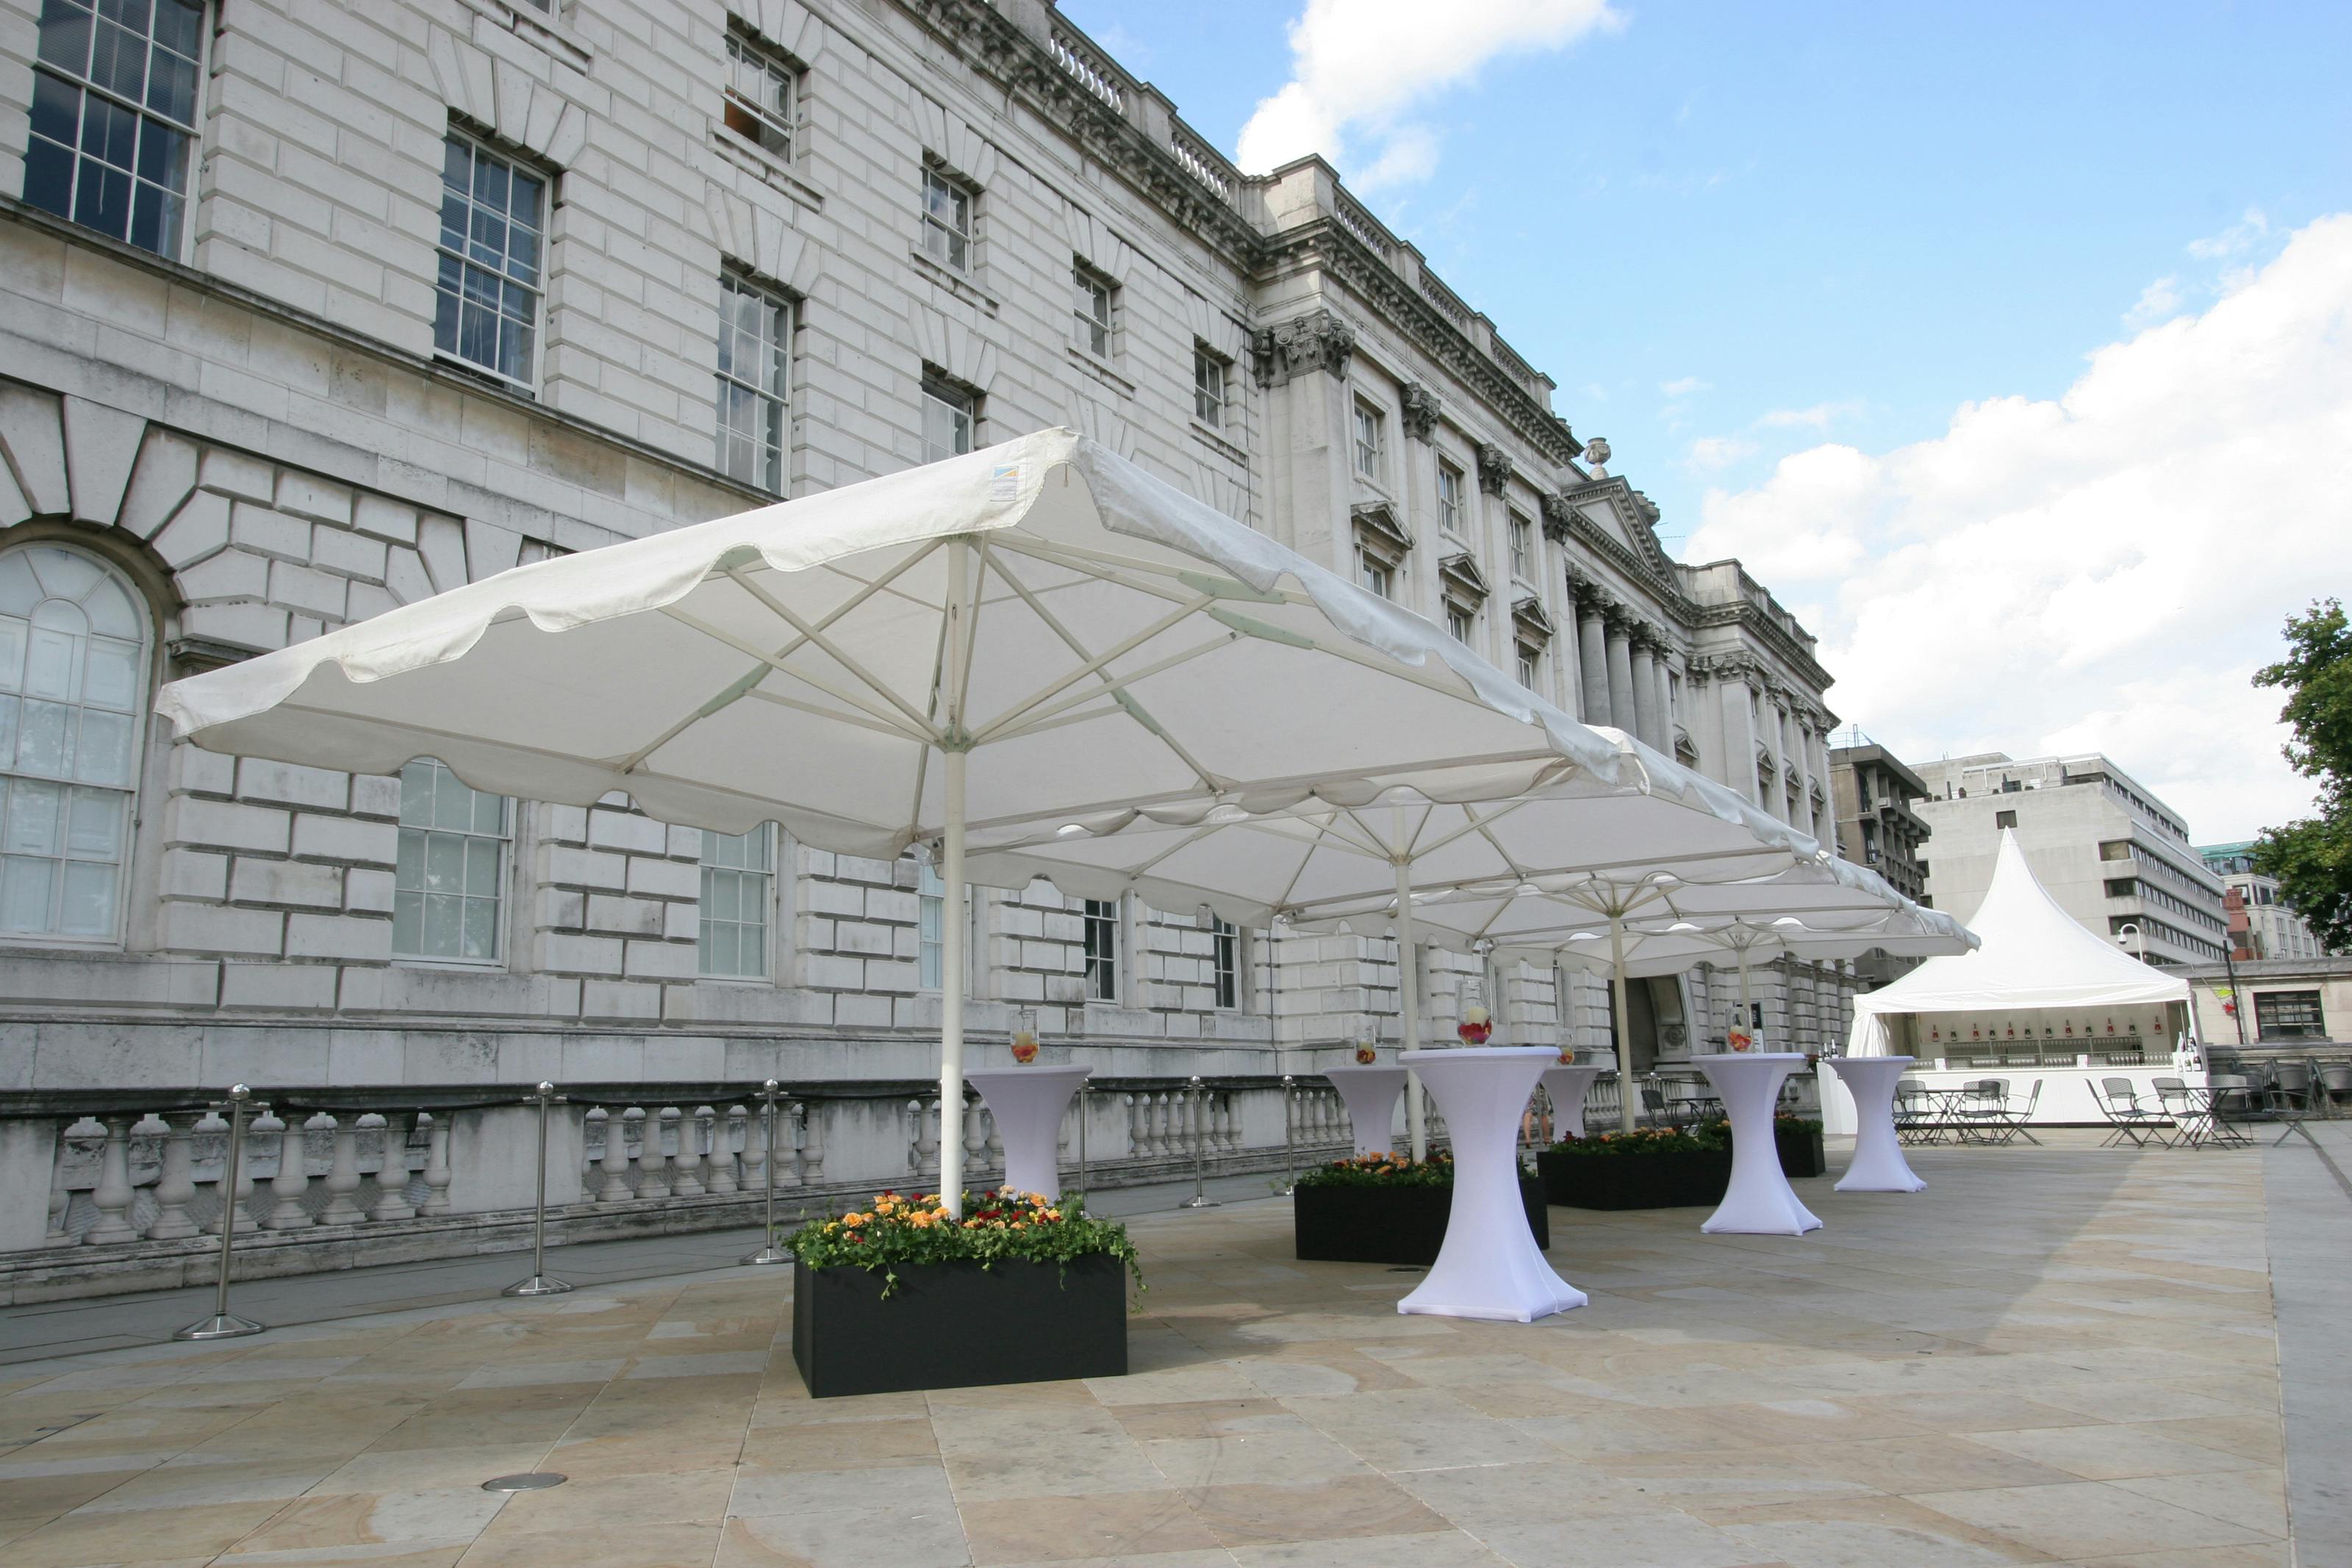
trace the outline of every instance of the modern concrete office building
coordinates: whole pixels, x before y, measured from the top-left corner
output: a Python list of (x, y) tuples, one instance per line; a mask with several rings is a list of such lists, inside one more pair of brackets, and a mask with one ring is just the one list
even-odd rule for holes
[(2220, 879), (2207, 869), (2179, 815), (2108, 758), (2096, 754), (2018, 759), (1995, 752), (1921, 764), (1915, 769), (1929, 793), (1916, 810), (1931, 832), (1926, 886), (1937, 907), (1965, 921), (1989, 885), (2000, 830), (2014, 828), (2036, 876), (2075, 920), (2151, 962), (2169, 967), (2221, 961), (2226, 931)]
[[(1849, 744), (1830, 749), (1832, 795), (1840, 853), (1876, 873), (1909, 898), (1929, 902), (1926, 885), (1927, 858), (1923, 850), (1931, 831), (1914, 805), (1928, 794), (1927, 784), (1898, 758), (1855, 730)], [(1879, 954), (1865, 956), (1855, 964), (1856, 976), (1873, 989), (1916, 967), (1920, 960)]]
[(2198, 852), (2210, 871), (2221, 879), (2226, 890), (2238, 894), (2247, 920), (2242, 942), (2232, 955), (2237, 961), (2311, 959), (2325, 956), (2325, 950), (2299, 915), (2281, 901), (2278, 882), (2254, 870), (2252, 841), (2200, 846)]

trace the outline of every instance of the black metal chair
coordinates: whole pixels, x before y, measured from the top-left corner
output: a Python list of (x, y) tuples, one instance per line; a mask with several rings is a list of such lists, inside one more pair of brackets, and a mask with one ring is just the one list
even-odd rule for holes
[(2215, 1143), (2249, 1146), (2252, 1140), (2246, 1128), (2254, 1122), (2272, 1120), (2267, 1103), (2249, 1075), (2241, 1073), (2208, 1073), (2208, 1086), (2211, 1102), (2210, 1135)]
[(2126, 1077), (2106, 1077), (2092, 1089), (2094, 1097), (2114, 1129), (2102, 1146), (2116, 1146), (2128, 1140), (2135, 1147), (2145, 1147), (2152, 1138), (2161, 1145), (2165, 1141), (2161, 1129), (2161, 1114), (2140, 1106), (2134, 1083)]
[(2352, 1101), (2352, 1063), (2329, 1063), (2319, 1067), (2318, 1073), (2321, 1095), (2330, 1115), (2334, 1115), (2336, 1105)]
[(1924, 1085), (1906, 1081), (1897, 1084), (1895, 1094), (1893, 1119), (1898, 1142), (1917, 1145), (1937, 1141), (1942, 1132), (1934, 1100)]

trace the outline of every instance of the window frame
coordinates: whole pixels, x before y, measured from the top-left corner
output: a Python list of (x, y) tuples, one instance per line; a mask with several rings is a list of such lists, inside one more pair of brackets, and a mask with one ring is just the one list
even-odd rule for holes
[[(390, 956), (395, 966), (486, 971), (503, 969), (509, 963), (509, 936), (507, 927), (512, 906), (511, 895), (515, 860), (517, 802), (513, 797), (494, 796), (500, 803), (500, 829), (496, 835), (430, 825), (413, 827), (408, 823), (405, 795), (407, 769), (422, 764), (439, 768), (451, 779), (478, 797), (490, 792), (474, 789), (437, 758), (421, 755), (404, 765), (400, 774), (403, 796), (397, 832), (402, 840), (413, 831), (428, 836), (437, 832), (467, 839), (490, 839), (498, 844), (499, 862), (492, 880), (496, 890), (491, 928), (496, 946), (491, 956), (481, 958), (404, 952), (398, 946), (398, 905), (405, 891), (400, 887), (399, 848), (395, 840), (394, 940)], [(415, 889), (417, 897), (426, 896), (426, 889)], [(423, 932), (423, 916), (420, 909), (419, 934)], [(476, 895), (460, 892), (460, 899)]]
[[(981, 193), (977, 186), (952, 172), (936, 159), (927, 156), (922, 162), (919, 207), (919, 251), (929, 260), (961, 277), (971, 277), (977, 272)], [(961, 229), (940, 217), (936, 210), (935, 193), (961, 198), (963, 220)], [(961, 245), (961, 260), (954, 258), (958, 240)], [(940, 236), (935, 247), (933, 235)]]
[(1475, 608), (1451, 596), (1444, 598), (1442, 606), (1444, 628), (1449, 635), (1465, 646), (1470, 646), (1475, 634), (1477, 612)]
[(1125, 899), (1106, 900), (1082, 899), (1080, 908), (1083, 964), (1082, 995), (1084, 1002), (1117, 1005), (1120, 1003), (1125, 956)]
[[(2256, 1043), (2321, 1041), (2328, 1040), (2322, 988), (2251, 991)], [(2274, 1009), (2285, 1015), (2274, 1029), (2271, 1022)]]
[[(919, 398), (921, 417), (919, 434), (923, 444), (925, 464), (967, 455), (979, 449), (984, 394), (928, 368), (921, 378)], [(964, 421), (963, 437), (968, 444), (961, 450), (933, 455), (929, 426), (930, 410), (934, 405), (947, 412), (950, 418), (960, 413)]]
[(1538, 690), (1541, 675), (1541, 649), (1523, 639), (1516, 643), (1516, 667), (1521, 685), (1531, 692)]
[(1511, 574), (1519, 580), (1531, 585), (1537, 580), (1533, 562), (1533, 524), (1525, 514), (1513, 509), (1507, 515), (1507, 537)]
[[(1231, 404), (1231, 361), (1196, 339), (1194, 355), (1194, 417), (1197, 422), (1222, 434), (1226, 429), (1225, 417)], [(1213, 389), (1207, 383), (1213, 375)]]
[[(193, 0), (197, 27), (191, 90), (192, 120), (184, 124), (146, 106), (144, 89), (156, 44), (152, 9), (145, 36), (150, 56), (142, 67), (142, 99), (135, 104), (110, 87), (101, 87), (90, 73), (100, 27), (114, 23), (99, 16), (97, 0), (44, 0), (30, 20), (36, 36), (29, 62), (32, 93), (26, 106), (27, 117), (20, 189), (23, 204), (166, 260), (186, 265), (194, 248), (198, 172), (201, 168), (215, 16), (210, 0)], [(84, 138), (89, 123), (85, 95), (93, 93), (108, 103), (134, 116), (137, 141), (145, 141), (144, 122), (152, 119), (185, 138), (177, 231), (169, 248), (150, 247), (132, 239), (138, 187), (158, 183), (138, 172), (136, 154), (129, 170), (132, 207), (121, 235), (32, 200), (28, 193), (35, 141), (65, 149), (68, 161), (68, 208), (79, 208)], [(52, 5), (63, 4), (83, 11), (90, 17), (90, 36), (79, 74), (72, 74), (43, 55), (39, 41)], [(76, 91), (74, 141), (69, 146), (34, 129), (44, 73)], [(101, 158), (93, 160), (106, 167), (121, 169)]]
[[(529, 397), (536, 396), (545, 346), (551, 217), (557, 184), (556, 173), (496, 146), (483, 137), (453, 123), (444, 137), (443, 209), (445, 214), (450, 193), (446, 163), (448, 149), (455, 143), (466, 146), (475, 167), (485, 157), (505, 168), (509, 182), (520, 172), (540, 183), (539, 207), (535, 230), (540, 241), (533, 281), (526, 283), (446, 245), (446, 222), (435, 237), (436, 305), (433, 358), (437, 361)], [(458, 345), (464, 342), (465, 268), (478, 268), (526, 290), (532, 300), (527, 373), (520, 378), (466, 356), (460, 348), (442, 348), (439, 340), (439, 300), (446, 296), (439, 276), (443, 260), (455, 260), (460, 268), (459, 318), (456, 335)], [(465, 197), (469, 216), (474, 207), (471, 178)], [(511, 202), (504, 214), (511, 228)]]
[[(798, 153), (803, 124), (804, 67), (739, 22), (726, 30), (727, 70), (722, 88), (721, 129), (789, 167)], [(787, 99), (784, 117), (751, 99), (740, 86), (741, 77), (754, 68), (763, 71), (771, 81), (781, 82)], [(780, 136), (784, 145), (779, 150), (764, 137), (734, 123), (737, 109), (756, 126)]]
[(1073, 295), (1073, 348), (1087, 358), (1102, 364), (1115, 363), (1118, 344), (1121, 288), (1117, 282), (1080, 259), (1074, 259), (1071, 269)]
[(1211, 944), (1210, 958), (1212, 1007), (1213, 1011), (1240, 1012), (1245, 1010), (1245, 999), (1242, 978), (1244, 972), (1244, 956), (1242, 928), (1235, 923), (1213, 917), (1210, 927)]
[(1359, 540), (1355, 547), (1358, 586), (1392, 603), (1397, 601), (1394, 591), (1397, 569), (1393, 564)]
[(1438, 518), (1442, 531), (1458, 538), (1462, 536), (1463, 485), (1467, 474), (1464, 468), (1442, 456), (1438, 460), (1436, 486)]
[[(705, 829), (698, 862), (697, 980), (738, 985), (775, 985), (777, 978), (777, 941), (780, 907), (778, 903), (780, 847), (776, 824), (767, 821), (748, 834), (730, 835)], [(710, 876), (715, 873), (740, 877), (759, 877), (764, 883), (759, 901), (761, 917), (760, 971), (754, 974), (715, 970), (708, 967), (708, 925), (722, 923), (740, 927), (750, 924), (738, 919), (714, 923), (709, 914)], [(750, 841), (756, 837), (762, 840), (766, 862), (765, 870), (716, 864), (710, 857), (715, 841)]]
[[(799, 324), (798, 300), (729, 268), (719, 274), (720, 299), (715, 394), (721, 401), (730, 387), (742, 389), (765, 404), (772, 404), (774, 443), (764, 454), (772, 473), (767, 484), (736, 476), (730, 461), (730, 437), (738, 435), (728, 423), (723, 402), (716, 404), (714, 467), (743, 483), (780, 497), (787, 495), (792, 477), (793, 349)], [(768, 391), (730, 371), (729, 341), (737, 330), (730, 307), (739, 297), (758, 299), (782, 321), (773, 342), (774, 372), (780, 390)]]
[(1380, 485), (1384, 483), (1386, 449), (1385, 434), (1386, 420), (1382, 410), (1368, 399), (1360, 395), (1353, 400), (1351, 427), (1352, 467), (1357, 477)]
[[(148, 718), (157, 683), (156, 654), (162, 633), (153, 603), (130, 573), (100, 553), (58, 538), (32, 538), (20, 544), (0, 543), (0, 559), (47, 549), (66, 554), (97, 570), (100, 582), (71, 602), (79, 605), (108, 582), (124, 594), (139, 629), (139, 644), (131, 664), (135, 688), (133, 705), (123, 714), (127, 734), (124, 783), (121, 788), (20, 770), (10, 758), (0, 758), (0, 828), (4, 828), (11, 781), (20, 779), (59, 786), (59, 852), (56, 857), (49, 896), (62, 915), (64, 868), (74, 861), (64, 840), (70, 832), (71, 791), (77, 789), (100, 789), (122, 797), (110, 928), (105, 934), (0, 930), (0, 946), (30, 946), (73, 951), (121, 950), (127, 946), (138, 833), (141, 826), (143, 773), (147, 761)], [(83, 728), (79, 716), (87, 705), (79, 695), (72, 704), (77, 749)], [(82, 670), (77, 673), (77, 692), (87, 694), (87, 648)], [(29, 696), (20, 679), (15, 696), (20, 704)], [(30, 619), (28, 615), (26, 659), (31, 657)], [(44, 588), (43, 601), (58, 598)], [(5, 839), (0, 839), (0, 855), (5, 855)], [(22, 735), (21, 716), (15, 732)]]

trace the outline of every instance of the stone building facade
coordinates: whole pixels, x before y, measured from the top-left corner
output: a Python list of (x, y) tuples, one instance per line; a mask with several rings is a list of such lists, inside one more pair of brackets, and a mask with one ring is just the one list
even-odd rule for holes
[[(1129, 1073), (1261, 1072), (1395, 1007), (1396, 956), (1377, 941), (1279, 939), (1032, 888), (946, 912), (916, 860), (889, 864), (657, 824), (617, 797), (586, 810), (478, 797), (427, 758), (395, 778), (353, 777), (195, 752), (148, 716), (155, 686), (515, 566), (835, 486), (1049, 424), (1077, 428), (1226, 511), (1424, 612), (1588, 721), (1624, 727), (1829, 841), (1827, 713), (1811, 637), (1734, 562), (1679, 564), (1658, 545), (1656, 510), (1551, 410), (1552, 386), (1314, 159), (1249, 179), (1042, 0), (171, 0), (90, 10), (79, 0), (0, 0), (0, 696), (26, 716), (5, 758), (7, 879), (0, 916), (0, 1090), (16, 1094), (255, 1082), (344, 1086), (920, 1080), (935, 1060), (939, 922), (973, 922), (978, 1039), (1036, 1007), (1046, 1031)], [(1515, 1038), (1600, 1043), (1606, 993), (1526, 974), (1493, 980)], [(1763, 981), (1781, 1039), (1843, 1034), (1844, 977), (1813, 969)], [(1651, 1043), (1673, 1055), (1723, 1026), (1725, 986), (1702, 979), (1651, 987)], [(1433, 955), (1430, 1004), (1442, 1025), (1469, 964)]]

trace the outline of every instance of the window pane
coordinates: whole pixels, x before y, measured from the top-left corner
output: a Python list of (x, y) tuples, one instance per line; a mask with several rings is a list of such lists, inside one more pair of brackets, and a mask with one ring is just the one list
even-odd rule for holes
[(455, 134), (446, 145), (436, 329), (436, 349), (518, 382), (530, 380), (537, 320), (545, 182)]

